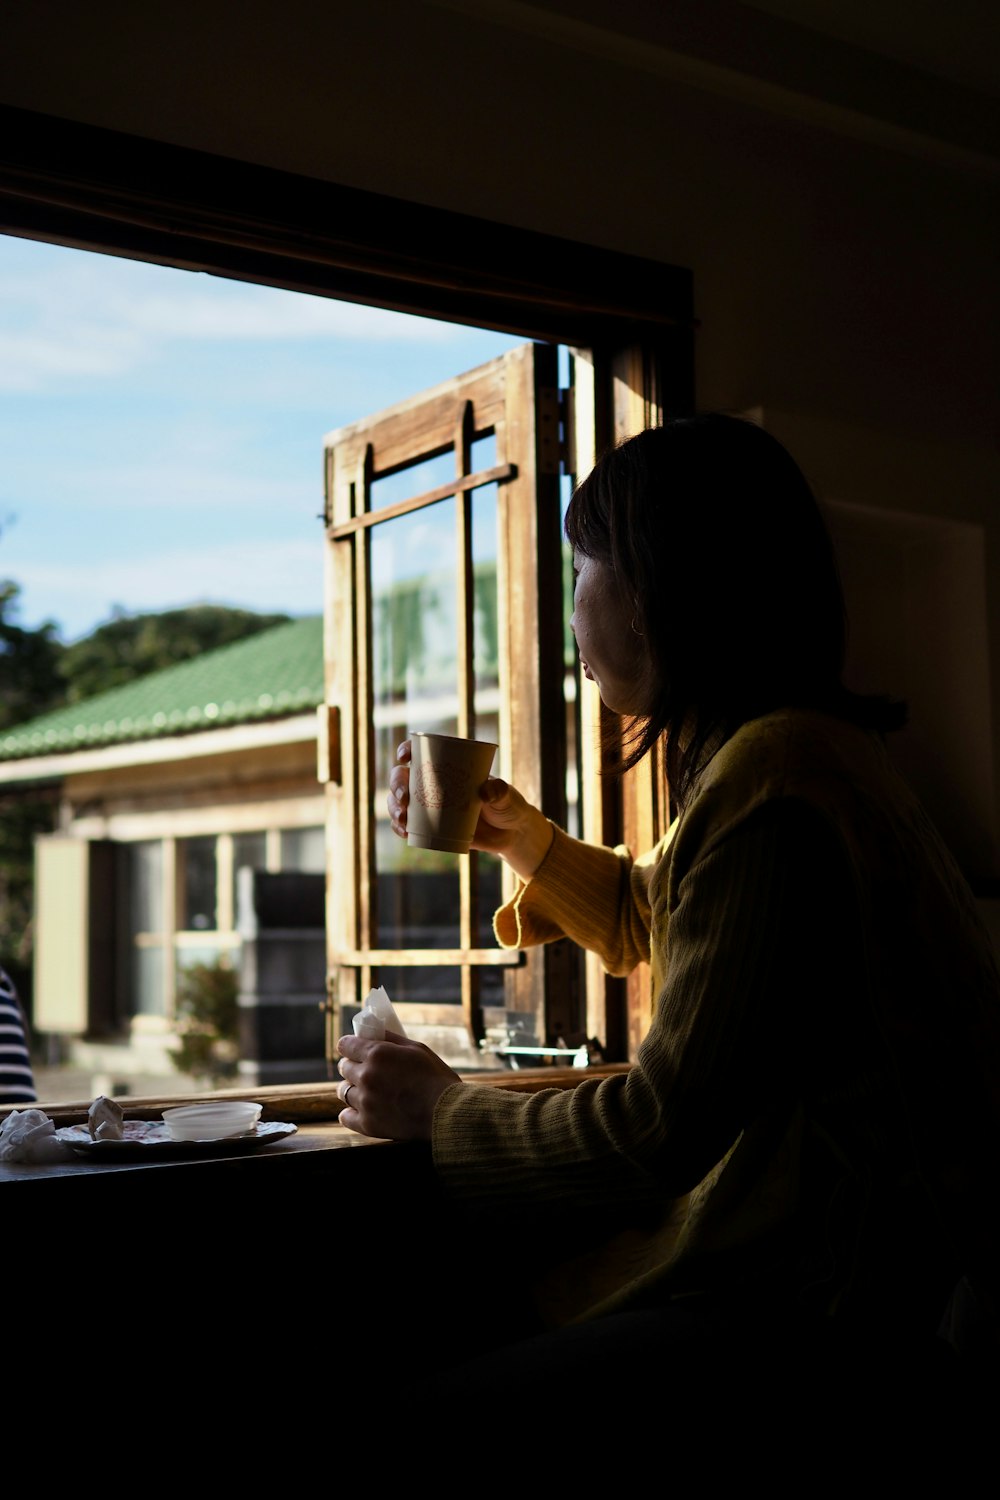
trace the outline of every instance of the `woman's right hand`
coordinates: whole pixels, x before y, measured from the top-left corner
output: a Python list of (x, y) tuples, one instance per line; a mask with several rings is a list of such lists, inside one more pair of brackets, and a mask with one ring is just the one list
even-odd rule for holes
[[(482, 805), (471, 848), (501, 856), (524, 880), (534, 874), (548, 851), (554, 836), (553, 827), (541, 811), (528, 802), (517, 790), (501, 778), (490, 776), (480, 790)], [(387, 806), (392, 830), (403, 839), (407, 836), (407, 815), (411, 750), (410, 740), (404, 740), (397, 749), (397, 762), (390, 773)]]

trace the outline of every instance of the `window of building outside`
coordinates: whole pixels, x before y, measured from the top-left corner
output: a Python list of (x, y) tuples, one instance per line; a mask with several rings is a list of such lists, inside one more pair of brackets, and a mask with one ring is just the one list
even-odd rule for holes
[[(196, 963), (212, 964), (223, 957), (238, 962), (239, 944), (237, 891), (239, 868), (320, 873), (325, 869), (325, 840), (322, 826), (209, 835), (179, 839), (145, 840), (119, 845), (119, 883), (125, 914), (125, 940), (128, 952), (126, 998), (129, 1013), (138, 1016), (170, 1018), (176, 975), (181, 968)], [(175, 871), (172, 884), (167, 872)]]
[(181, 930), (200, 932), (215, 930), (217, 926), (217, 878), (216, 839), (212, 837), (185, 838), (178, 842), (177, 874), (178, 878), (178, 925)]
[[(232, 862), (231, 880), (229, 888), (231, 907), (237, 923), (239, 919), (238, 896), (239, 869), (246, 867), (253, 869), (267, 869), (267, 834), (262, 832), (239, 833), (232, 836)], [(289, 869), (296, 866), (289, 864)]]
[(278, 869), (288, 871), (298, 871), (306, 873), (324, 873), (326, 865), (325, 831), (322, 826), (280, 830), (280, 858)]
[(165, 1013), (164, 990), (164, 959), (167, 942), (167, 914), (164, 902), (164, 849), (162, 841), (140, 841), (120, 849), (120, 864), (124, 866), (124, 889), (127, 894), (130, 986), (134, 1013), (140, 1015), (161, 1015)]

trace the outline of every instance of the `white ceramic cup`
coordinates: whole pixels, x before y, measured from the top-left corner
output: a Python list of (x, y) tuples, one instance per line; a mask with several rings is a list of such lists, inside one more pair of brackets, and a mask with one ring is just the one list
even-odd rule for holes
[(478, 792), (489, 775), (497, 748), (496, 744), (418, 731), (410, 734), (411, 758), (407, 823), (408, 843), (416, 847), (462, 854), (468, 854), (482, 805)]

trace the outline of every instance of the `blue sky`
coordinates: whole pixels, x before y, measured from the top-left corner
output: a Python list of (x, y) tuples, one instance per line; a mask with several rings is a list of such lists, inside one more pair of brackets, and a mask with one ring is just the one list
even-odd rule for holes
[(140, 613), (204, 602), (298, 615), (322, 610), (323, 435), (477, 365), (522, 341), (513, 337), (0, 235), (0, 578), (16, 581), (22, 590), (16, 622), (32, 629), (51, 619), (64, 642), (76, 640), (110, 618), (114, 607)]

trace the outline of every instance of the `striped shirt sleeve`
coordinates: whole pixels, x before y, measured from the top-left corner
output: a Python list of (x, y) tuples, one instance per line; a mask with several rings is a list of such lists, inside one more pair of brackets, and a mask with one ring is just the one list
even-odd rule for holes
[(13, 982), (4, 970), (0, 968), (0, 1103), (21, 1104), (28, 1105), (36, 1103), (38, 1098), (28, 1043), (25, 1019), (20, 1000)]

